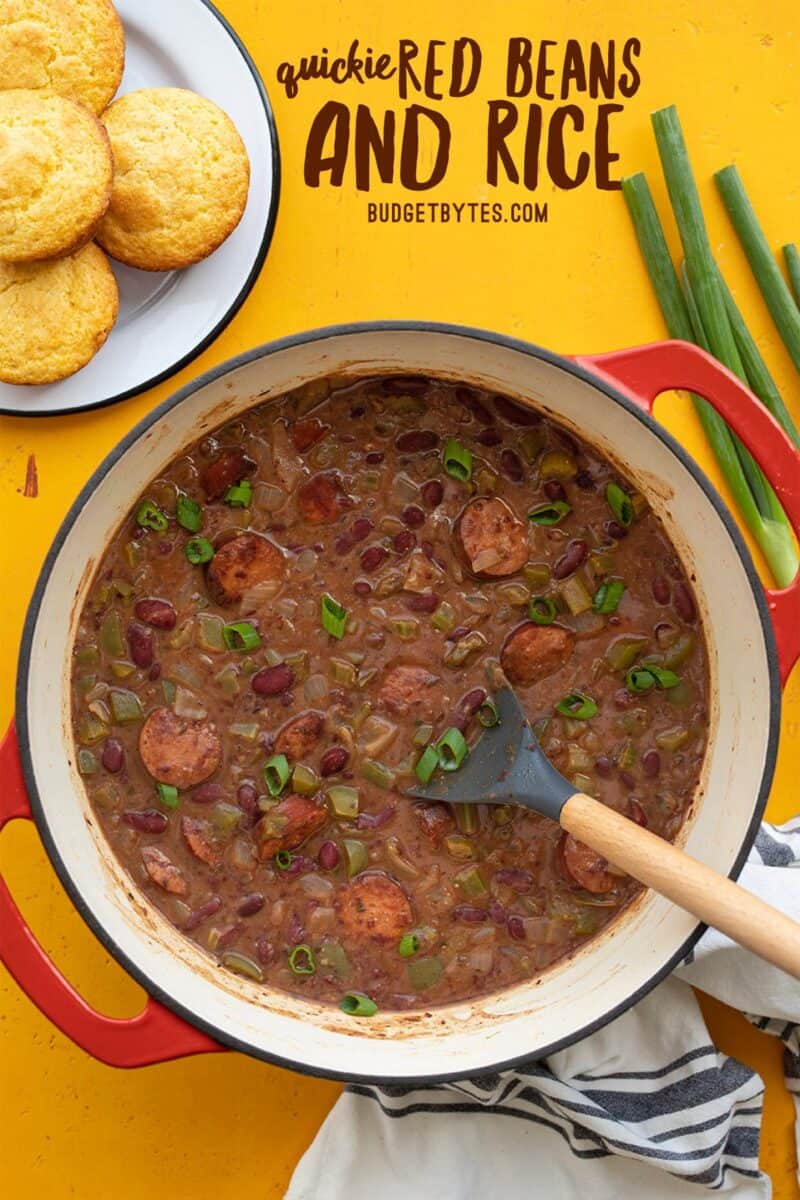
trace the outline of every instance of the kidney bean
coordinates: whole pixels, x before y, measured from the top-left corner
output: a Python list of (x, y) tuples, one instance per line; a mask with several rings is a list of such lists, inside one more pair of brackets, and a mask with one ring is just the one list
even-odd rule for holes
[(385, 455), (383, 451), (370, 451), (365, 456), (365, 462), (369, 465), (380, 465), (385, 460)]
[(604, 523), (604, 530), (608, 536), (616, 540), (620, 540), (627, 536), (628, 531), (624, 527), (614, 520), (610, 520)]
[(381, 386), (385, 394), (396, 395), (425, 395), (429, 386), (429, 380), (423, 376), (411, 375), (394, 375), (383, 380)]
[(151, 667), (148, 673), (148, 679), (153, 682), (157, 681), (160, 679), (162, 671), (161, 664), (156, 661)]
[(260, 813), (258, 806), (258, 791), (254, 784), (247, 782), (242, 782), (237, 789), (237, 802), (242, 809), (248, 816), (252, 817)]
[(421, 497), (426, 506), (431, 509), (435, 509), (442, 502), (444, 494), (444, 488), (442, 482), (436, 478), (425, 483), (421, 490)]
[(306, 855), (298, 854), (294, 854), (291, 863), (286, 872), (287, 875), (293, 876), (317, 869), (317, 864), (315, 860)]
[(501, 444), (503, 440), (501, 432), (494, 427), (489, 427), (478, 432), (475, 436), (475, 440), (480, 444), (487, 447), (493, 447)]
[(256, 943), (256, 953), (260, 963), (266, 966), (270, 965), (275, 960), (275, 949), (272, 943), (265, 937), (260, 937)]
[(150, 668), (153, 662), (154, 654), (153, 634), (141, 622), (135, 621), (129, 625), (127, 632), (127, 638), (130, 655), (135, 665), (141, 668)]
[(459, 905), (454, 907), (451, 914), (454, 919), (463, 921), (469, 923), (479, 923), (487, 919), (487, 910), (473, 906), (465, 905)]
[(340, 859), (340, 852), (336, 843), (332, 841), (327, 841), (321, 847), (318, 854), (318, 860), (321, 867), (326, 870), (333, 870), (338, 866)]
[(243, 931), (244, 926), (238, 922), (221, 931), (216, 944), (216, 950), (222, 950), (232, 945), (238, 938)]
[(507, 919), (506, 925), (509, 936), (516, 940), (526, 940), (526, 935), (523, 917), (515, 914), (510, 914)]
[(446, 640), (452, 642), (458, 642), (470, 633), (473, 632), (469, 626), (459, 626), (449, 633)]
[(503, 395), (494, 396), (494, 406), (503, 418), (512, 423), (523, 426), (534, 426), (540, 423), (541, 419), (537, 413), (532, 410), (525, 408)]
[(462, 734), (466, 733), (469, 723), (469, 717), (464, 712), (457, 712), (451, 716), (447, 723), (448, 728), (453, 727), (458, 729)]
[(662, 574), (656, 574), (651, 581), (651, 589), (653, 597), (657, 603), (664, 605), (669, 603), (671, 596), (671, 589), (668, 581)]
[(615, 691), (613, 699), (616, 707), (620, 709), (627, 709), (632, 705), (634, 697), (624, 687)]
[(388, 556), (388, 553), (384, 547), (378, 545), (374, 545), (369, 547), (362, 553), (360, 561), (361, 569), (369, 573), (377, 569), (385, 560)]
[(492, 900), (489, 905), (488, 912), (490, 919), (497, 924), (505, 924), (508, 915), (504, 907), (496, 900)]
[(345, 532), (338, 537), (334, 543), (333, 549), (336, 555), (343, 556), (349, 552), (353, 547), (355, 543), (350, 533)]
[(295, 945), (305, 941), (305, 930), (302, 921), (296, 912), (293, 912), (289, 920), (287, 933), (290, 943)]
[(550, 479), (545, 482), (543, 490), (546, 497), (552, 501), (566, 501), (566, 492), (562, 484), (558, 480)]
[(122, 819), (126, 824), (140, 832), (159, 834), (164, 832), (168, 826), (168, 819), (165, 814), (153, 809), (147, 810), (130, 810), (122, 813)]
[(393, 540), (393, 547), (396, 553), (401, 554), (408, 553), (416, 544), (416, 535), (409, 529), (400, 531), (396, 534)]
[(556, 562), (552, 570), (553, 577), (560, 580), (567, 578), (582, 566), (588, 557), (588, 543), (581, 539), (574, 539), (568, 543), (566, 551)]
[(344, 746), (334, 746), (327, 750), (323, 755), (320, 766), (320, 773), (322, 777), (327, 777), (340, 772), (345, 769), (349, 761), (349, 752)]
[(575, 482), (578, 487), (585, 491), (592, 491), (595, 487), (595, 483), (593, 478), (589, 472), (581, 469), (575, 477)]
[(642, 766), (643, 774), (648, 778), (655, 778), (659, 776), (661, 765), (661, 760), (659, 752), (655, 749), (648, 749), (642, 757)]
[(265, 668), (256, 673), (252, 678), (251, 683), (253, 691), (260, 695), (269, 696), (279, 695), (288, 691), (292, 686), (295, 680), (294, 671), (286, 664), (281, 664)]
[(438, 607), (441, 601), (439, 597), (434, 593), (421, 593), (417, 594), (410, 594), (404, 597), (404, 601), (407, 608), (411, 611), (425, 613), (433, 613)]
[(604, 778), (610, 778), (613, 773), (613, 762), (609, 757), (604, 755), (597, 758), (594, 763), (595, 769), (598, 775)]
[(191, 795), (191, 799), (195, 802), (201, 804), (208, 804), (217, 802), (223, 799), (225, 792), (224, 788), (220, 784), (209, 782), (201, 785), (194, 790)]
[(354, 542), (359, 542), (364, 540), (372, 531), (374, 527), (374, 523), (367, 517), (360, 517), (355, 520), (352, 525), (350, 531), (350, 535)]
[(533, 876), (527, 871), (516, 868), (502, 868), (495, 873), (494, 878), (497, 882), (510, 888), (518, 894), (523, 894), (528, 892), (533, 888), (534, 882)]
[(513, 482), (521, 482), (524, 478), (524, 467), (519, 457), (514, 450), (504, 449), (501, 455), (501, 468), (507, 478)]
[(401, 515), (403, 522), (410, 528), (420, 528), (424, 523), (426, 518), (423, 510), (418, 505), (410, 505), (406, 507)]
[(413, 430), (398, 436), (395, 443), (398, 450), (404, 453), (413, 453), (430, 451), (439, 445), (439, 437), (435, 432), (428, 430)]
[(105, 743), (101, 759), (104, 769), (110, 773), (115, 774), (121, 770), (124, 764), (124, 749), (122, 743), (114, 738), (108, 738)]
[(366, 414), (366, 407), (362, 405), (355, 405), (350, 410), (350, 417), (354, 419), (362, 419)]
[(467, 408), (467, 409), (479, 422), (485, 425), (491, 424), (493, 418), (485, 406), (472, 389), (463, 386), (455, 389), (456, 399)]
[(390, 805), (381, 810), (377, 814), (363, 813), (359, 814), (356, 824), (358, 829), (378, 829), (389, 823), (393, 818), (395, 814), (395, 807)]
[(628, 802), (628, 814), (629, 818), (642, 827), (647, 827), (648, 823), (647, 815), (639, 802), (635, 798), (631, 797)]
[(370, 595), (372, 591), (372, 586), (367, 580), (356, 580), (353, 586), (353, 590), (356, 595), (363, 597)]
[(684, 622), (689, 623), (693, 623), (696, 618), (696, 610), (694, 601), (691, 593), (687, 585), (682, 580), (675, 583), (673, 591), (673, 602), (675, 610)]
[(618, 774), (619, 778), (625, 787), (626, 787), (630, 790), (634, 789), (636, 785), (635, 777), (628, 771), (624, 769), (619, 769)]
[(204, 921), (218, 912), (222, 907), (222, 902), (220, 898), (215, 896), (203, 905), (192, 912), (184, 922), (182, 927), (184, 932), (191, 932), (198, 928)]
[(459, 702), (458, 707), (469, 716), (473, 716), (479, 710), (481, 706), (487, 698), (487, 691), (482, 688), (475, 688), (465, 694)]
[(172, 604), (164, 600), (153, 598), (142, 598), (136, 602), (134, 609), (135, 615), (139, 620), (152, 627), (165, 630), (171, 630), (175, 627), (177, 620), (177, 613)]
[(248, 917), (256, 914), (264, 907), (265, 901), (264, 895), (260, 893), (254, 893), (249, 895), (242, 901), (237, 910), (237, 915), (241, 917)]

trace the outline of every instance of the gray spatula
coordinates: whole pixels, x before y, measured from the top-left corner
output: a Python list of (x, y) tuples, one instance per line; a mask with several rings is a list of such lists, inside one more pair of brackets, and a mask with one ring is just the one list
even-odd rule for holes
[(409, 790), (408, 795), (418, 799), (466, 804), (519, 804), (551, 819), (614, 866), (796, 978), (800, 978), (800, 925), (730, 880), (629, 819), (575, 789), (547, 760), (513, 690), (505, 682), (493, 696), (500, 721), (484, 732), (458, 771), (439, 773), (426, 787)]

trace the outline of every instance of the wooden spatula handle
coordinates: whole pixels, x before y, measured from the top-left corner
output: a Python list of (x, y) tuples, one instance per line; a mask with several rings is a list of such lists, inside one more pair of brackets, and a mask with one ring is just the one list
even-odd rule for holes
[(599, 853), (612, 864), (732, 939), (796, 978), (800, 978), (800, 925), (732, 881), (625, 817), (588, 796), (577, 792), (564, 805), (560, 819), (563, 828)]

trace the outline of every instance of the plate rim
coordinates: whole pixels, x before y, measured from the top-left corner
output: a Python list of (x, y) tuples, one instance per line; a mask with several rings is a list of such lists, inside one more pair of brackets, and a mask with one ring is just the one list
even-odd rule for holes
[(146, 380), (103, 399), (75, 407), (50, 408), (46, 410), (28, 411), (6, 407), (0, 401), (0, 415), (25, 419), (43, 419), (59, 416), (70, 416), (106, 408), (141, 394), (164, 382), (197, 359), (220, 335), (235, 317), (252, 291), (264, 265), (275, 231), (281, 191), (281, 159), (277, 128), (273, 110), (264, 81), (251, 55), (239, 34), (211, 0), (196, 0), (213, 15), (234, 43), (253, 78), (264, 110), (269, 136), (273, 186), (271, 192), (262, 239), (250, 270), (241, 288), (213, 328), (179, 359)]

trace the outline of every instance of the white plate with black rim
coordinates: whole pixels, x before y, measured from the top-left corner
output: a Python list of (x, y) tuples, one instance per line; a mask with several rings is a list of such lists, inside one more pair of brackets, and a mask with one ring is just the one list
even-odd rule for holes
[(146, 87), (173, 86), (194, 90), (217, 103), (234, 121), (247, 147), (251, 165), (250, 193), (245, 214), (232, 236), (209, 258), (185, 271), (161, 273), (142, 272), (112, 262), (120, 291), (120, 317), (103, 348), (87, 366), (63, 382), (33, 387), (0, 384), (0, 414), (36, 416), (55, 415), (102, 407), (135, 395), (169, 377), (201, 353), (228, 324), (251, 291), (266, 257), (276, 220), (279, 192), (279, 148), (272, 111), (261, 77), (241, 41), (219, 12), (206, 0), (115, 0), (126, 31), (126, 67), (119, 94)]

